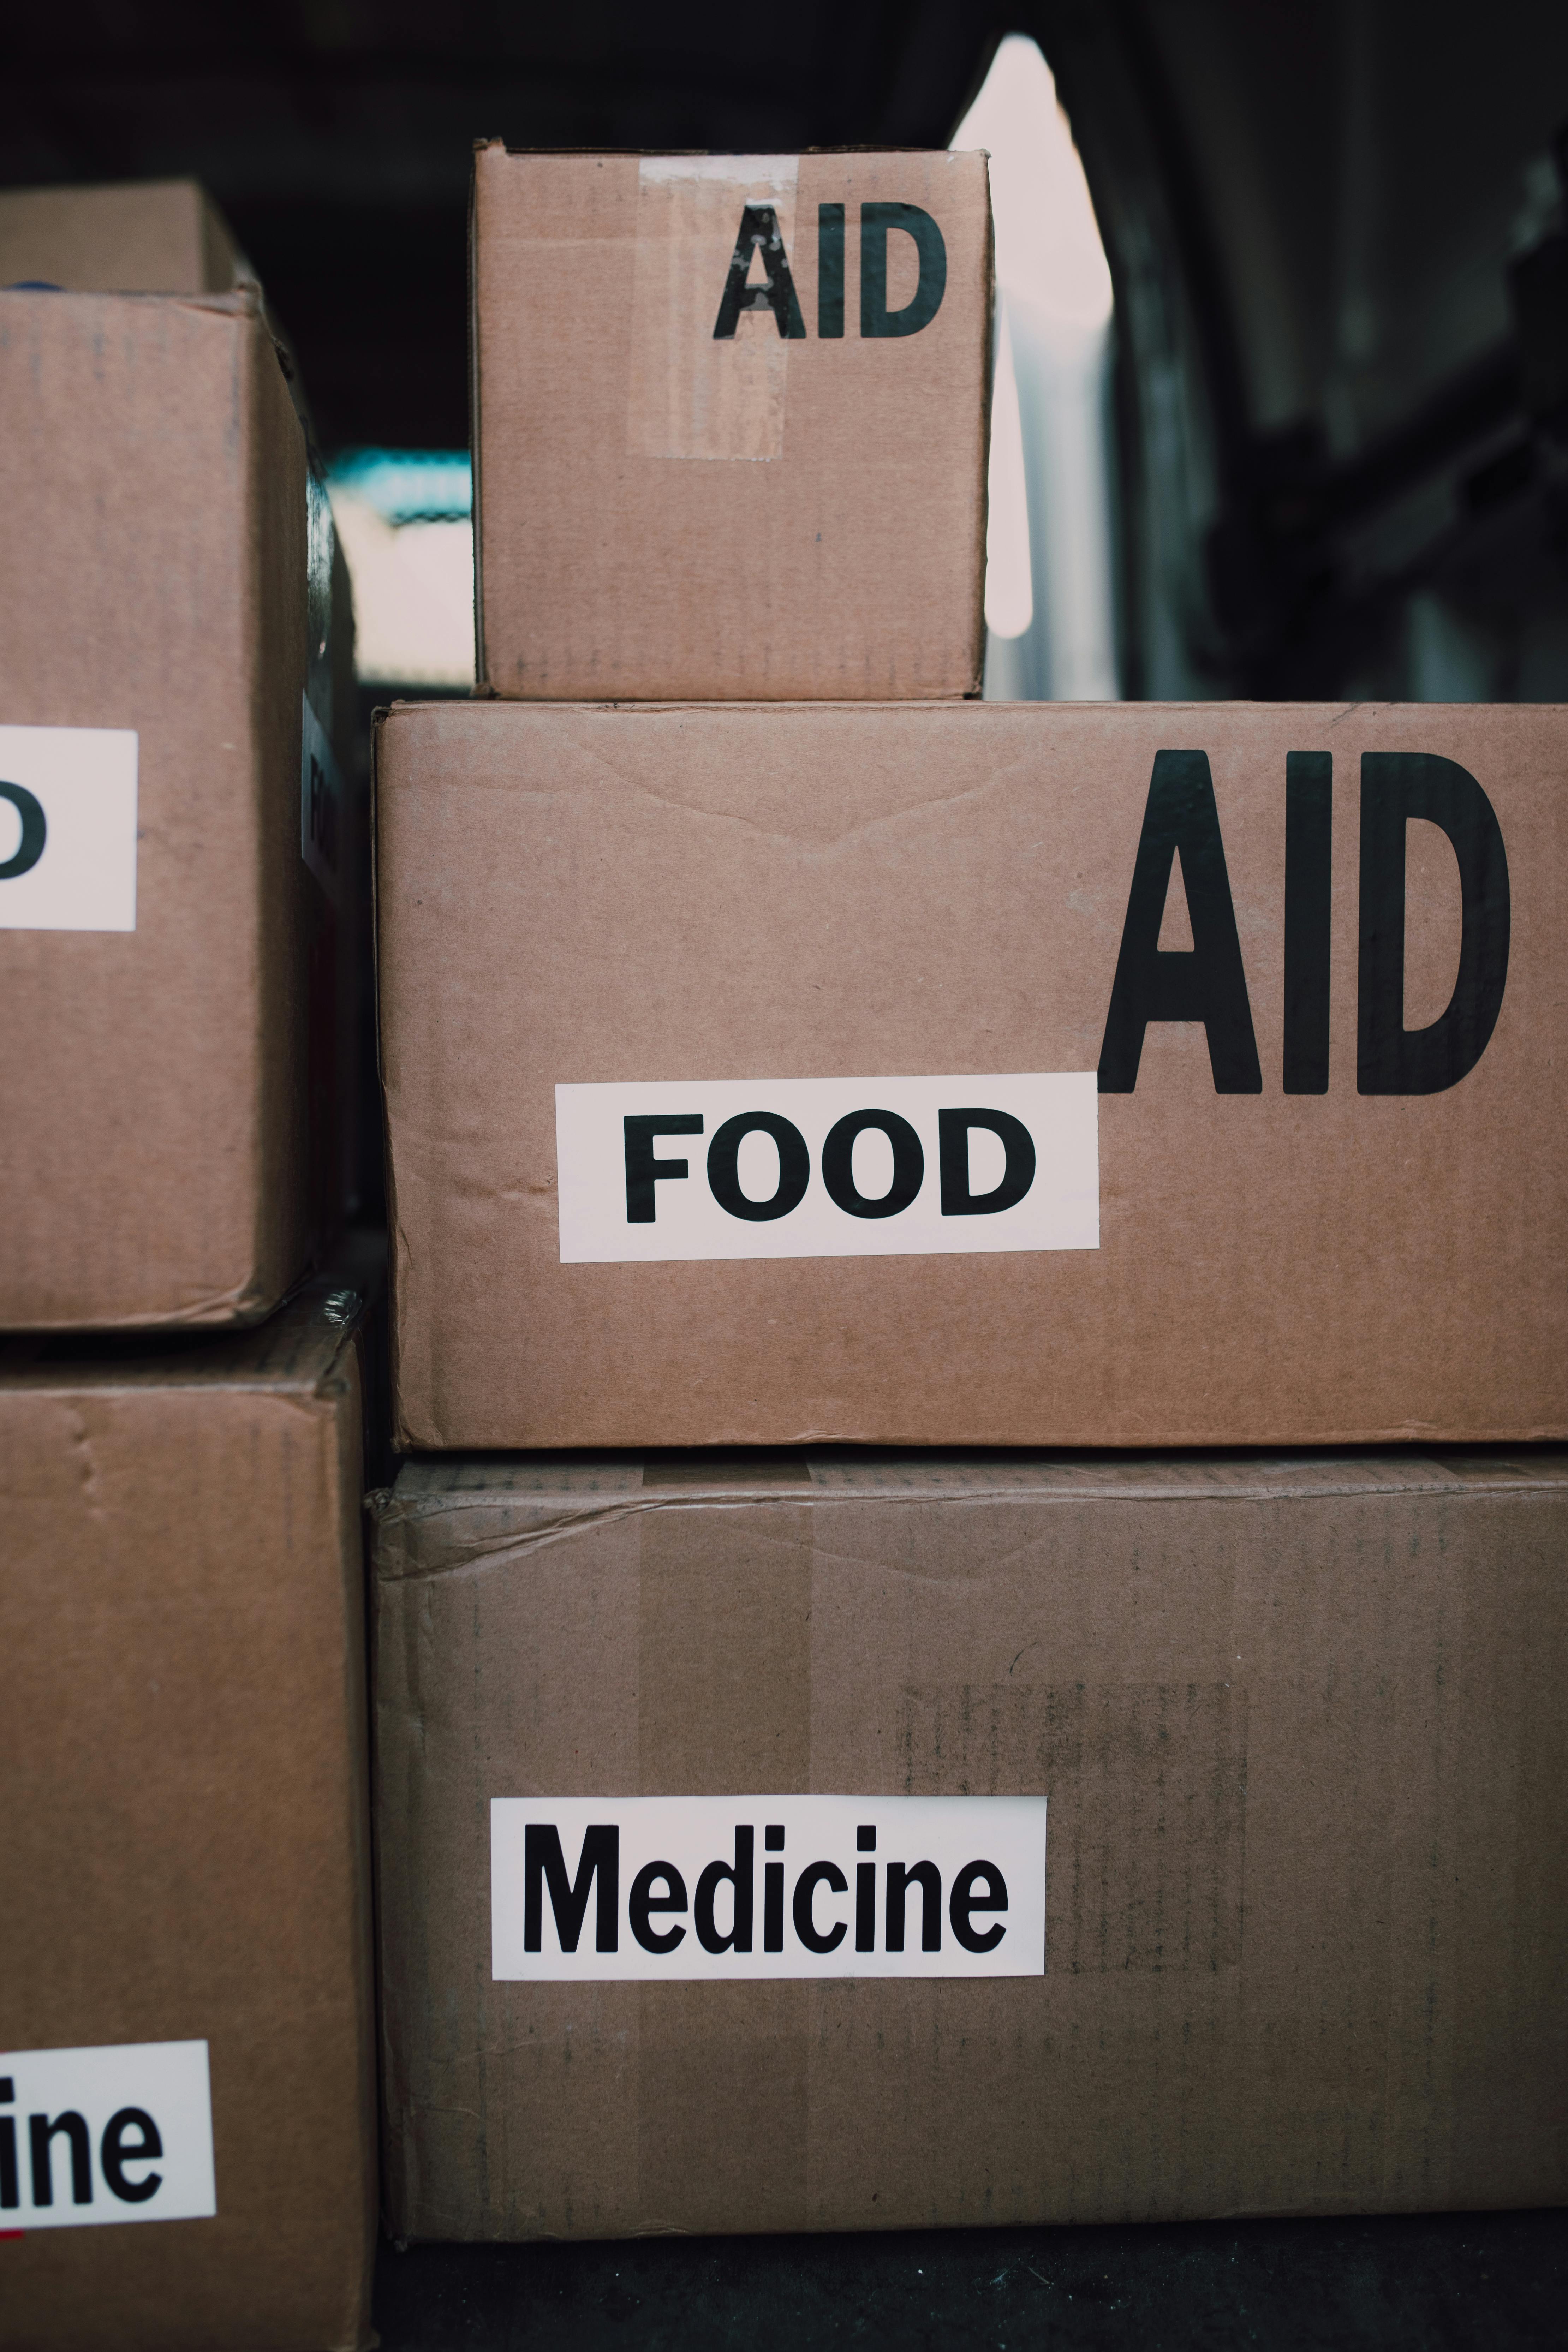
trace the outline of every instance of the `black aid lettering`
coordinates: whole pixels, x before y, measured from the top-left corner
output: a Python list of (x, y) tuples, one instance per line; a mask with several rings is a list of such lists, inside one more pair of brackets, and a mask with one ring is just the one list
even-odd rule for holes
[[(1127, 1094), (1135, 1088), (1146, 1026), (1152, 1022), (1202, 1023), (1205, 1028), (1215, 1091), (1220, 1094), (1260, 1094), (1261, 1076), (1208, 759), (1202, 751), (1161, 750), (1156, 755), (1134, 869), (1099, 1067), (1099, 1091)], [(1179, 853), (1194, 943), (1191, 950), (1160, 950), (1158, 941), (1173, 862)]]
[[(966, 1951), (980, 1955), (994, 1949), (1005, 1932), (1000, 1921), (984, 1931), (972, 1926), (973, 1913), (1006, 1911), (1008, 1905), (1007, 1888), (1002, 1872), (988, 1861), (977, 1860), (965, 1866), (954, 1878), (950, 1903), (950, 1916), (956, 1939)], [(977, 1891), (984, 1881), (984, 1892)]]
[[(754, 1829), (749, 1825), (736, 1825), (733, 1865), (717, 1860), (706, 1865), (699, 1876), (694, 1903), (694, 1922), (699, 1940), (705, 1951), (716, 1955), (731, 1949), (738, 1953), (751, 1953), (752, 1947)], [(715, 1903), (720, 1885), (729, 1882), (733, 1895), (732, 1927), (728, 1934), (720, 1934), (715, 1921)]]
[(921, 1891), (921, 1949), (929, 1953), (941, 1950), (942, 1914), (942, 1878), (936, 1864), (927, 1860), (907, 1866), (898, 1863), (889, 1864), (887, 1874), (885, 1948), (889, 1952), (901, 1952), (905, 1948), (905, 1919), (908, 1887), (917, 1884)]
[[(936, 220), (919, 206), (899, 202), (871, 202), (861, 205), (860, 331), (863, 338), (903, 337), (922, 331), (937, 314), (945, 290), (947, 262), (944, 239)], [(888, 234), (895, 228), (911, 236), (917, 250), (919, 268), (916, 289), (909, 303), (894, 313), (887, 308)]]
[(79, 2205), (92, 2201), (91, 2151), (86, 2122), (79, 2113), (68, 2111), (51, 2120), (43, 2113), (28, 2116), (33, 2201), (35, 2206), (48, 2207), (54, 2202), (50, 2142), (63, 2133), (69, 2144), (73, 2202)]
[(841, 203), (821, 203), (818, 209), (818, 333), (820, 340), (843, 338), (845, 301), (845, 205)]
[[(808, 1147), (799, 1130), (787, 1119), (763, 1110), (731, 1117), (715, 1133), (708, 1152), (707, 1171), (710, 1187), (718, 1204), (732, 1216), (753, 1222), (772, 1221), (791, 1213), (801, 1202), (809, 1184), (810, 1160)], [(779, 1165), (778, 1186), (766, 1200), (755, 1201), (743, 1192), (739, 1182), (738, 1154), (742, 1139), (752, 1130), (769, 1135), (777, 1148)]]
[[(1447, 1090), (1468, 1074), (1485, 1051), (1499, 1017), (1507, 978), (1510, 939), (1510, 892), (1506, 852), (1495, 812), (1478, 781), (1458, 763), (1436, 754), (1368, 752), (1362, 759), (1358, 1004), (1358, 1092), (1363, 1095), (1420, 1095)], [(1448, 1005), (1436, 1021), (1417, 1032), (1405, 1029), (1405, 827), (1412, 818), (1436, 824), (1454, 847), (1461, 882), (1461, 939), (1458, 974)]]
[[(129, 2163), (142, 2163), (161, 2158), (163, 2152), (161, 2137), (152, 2116), (139, 2107), (125, 2107), (114, 2114), (105, 2129), (100, 2145), (100, 2162), (106, 2183), (117, 2199), (134, 2204), (148, 2201), (162, 2185), (163, 2176), (155, 2171), (136, 2181), (128, 2179), (124, 2168)], [(138, 2136), (133, 2142), (127, 2137), (133, 2129)]]
[(830, 1861), (817, 1861), (807, 1866), (797, 1880), (793, 1901), (793, 1918), (796, 1937), (805, 1948), (819, 1956), (830, 1953), (842, 1942), (847, 1930), (844, 1922), (836, 1923), (826, 1933), (818, 1932), (815, 1921), (813, 1906), (817, 1885), (826, 1885), (835, 1895), (847, 1893), (847, 1882), (842, 1871)]
[(525, 1827), (524, 1950), (542, 1951), (543, 1888), (547, 1885), (562, 1953), (576, 1953), (591, 1887), (597, 1881), (595, 1950), (602, 1953), (618, 1950), (618, 1825), (591, 1825), (585, 1830), (575, 1881), (568, 1882), (558, 1829), (552, 1823), (530, 1823)]
[[(743, 207), (742, 223), (713, 331), (714, 340), (733, 339), (742, 311), (773, 310), (780, 338), (805, 339), (805, 331), (774, 206), (748, 203)], [(747, 285), (754, 253), (761, 253), (764, 277), (760, 284)]]
[(624, 1121), (627, 1223), (656, 1222), (655, 1186), (658, 1180), (688, 1178), (689, 1165), (686, 1160), (658, 1160), (651, 1147), (656, 1137), (702, 1134), (705, 1123), (701, 1115), (627, 1115)]
[(26, 788), (11, 782), (0, 782), (0, 799), (15, 808), (20, 820), (21, 830), (18, 846), (9, 858), (0, 863), (0, 882), (23, 877), (38, 864), (47, 842), (47, 827), (44, 809), (35, 795)]
[(1286, 1094), (1320, 1095), (1327, 1093), (1329, 1077), (1331, 880), (1332, 754), (1293, 751), (1287, 755), (1284, 966), (1283, 1090)]
[[(841, 1118), (829, 1131), (822, 1150), (823, 1183), (834, 1203), (847, 1213), (863, 1218), (882, 1218), (899, 1213), (915, 1201), (924, 1178), (923, 1150), (915, 1129), (899, 1115), (881, 1109), (866, 1109)], [(893, 1176), (887, 1194), (874, 1199), (859, 1193), (853, 1173), (853, 1146), (859, 1134), (874, 1128), (887, 1135), (893, 1153)]]
[[(991, 1214), (1014, 1207), (1026, 1196), (1036, 1174), (1037, 1158), (1033, 1139), (1023, 1122), (1005, 1112), (987, 1108), (942, 1109), (939, 1113), (939, 1154), (942, 1215)], [(970, 1191), (969, 1133), (977, 1128), (994, 1133), (1003, 1143), (1006, 1160), (1000, 1182), (990, 1192), (976, 1195)]]
[[(658, 1955), (669, 1954), (683, 1939), (686, 1930), (679, 1925), (661, 1931), (651, 1925), (653, 1914), (685, 1913), (689, 1905), (683, 1875), (673, 1864), (658, 1860), (644, 1866), (634, 1878), (628, 1899), (629, 1922), (636, 1940), (643, 1948)], [(656, 1884), (662, 1884), (664, 1892), (656, 1895), (653, 1891)]]

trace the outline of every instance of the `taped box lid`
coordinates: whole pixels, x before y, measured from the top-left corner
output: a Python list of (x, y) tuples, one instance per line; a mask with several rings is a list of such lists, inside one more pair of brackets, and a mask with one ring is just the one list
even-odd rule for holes
[(992, 301), (991, 215), (984, 153), (822, 151), (798, 156), (513, 153), (494, 141), (477, 149), (473, 194), (471, 359), (479, 683), (507, 698), (952, 698), (979, 691)]

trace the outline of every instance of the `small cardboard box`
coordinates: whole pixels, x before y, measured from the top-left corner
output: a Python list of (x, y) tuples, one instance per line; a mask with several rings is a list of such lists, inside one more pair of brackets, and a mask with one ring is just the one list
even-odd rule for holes
[(1521, 1440), (1568, 1435), (1568, 802), (1561, 789), (1564, 713), (1543, 707), (1151, 705), (612, 709), (477, 704), (395, 710), (377, 739), (381, 1031), (394, 1201), (395, 1381), (400, 1442), (416, 1448), (816, 1442), (1163, 1445)]
[[(0, 586), (0, 1124), (6, 1232), (0, 1255), (0, 1327), (70, 1328), (236, 1322), (266, 1314), (298, 1277), (342, 1213), (339, 1110), (347, 814), (332, 752), (333, 551), (329, 512), (255, 285), (221, 294), (0, 291), (0, 495), (14, 551)], [(20, 232), (0, 206), (0, 245), (20, 251)]]
[(374, 1660), (386, 2198), (390, 2226), (411, 2238), (488, 2239), (1145, 2220), (1552, 2204), (1568, 2195), (1568, 1457), (1521, 1454), (1152, 1459), (810, 1455), (413, 1462), (376, 1502)]
[(6, 1688), (0, 1823), (0, 2230), (25, 2233), (0, 2250), (4, 2340), (41, 2352), (318, 2352), (368, 2344), (376, 2179), (361, 1501), (363, 1302), (378, 1270), (352, 1263), (252, 1332), (147, 1342), (17, 1339), (0, 1347), (0, 1487), (6, 1496), (0, 1595)]
[(493, 141), (478, 147), (473, 186), (471, 365), (479, 683), (507, 698), (950, 698), (980, 690), (993, 274), (987, 163), (984, 153), (822, 152), (792, 156), (513, 153)]

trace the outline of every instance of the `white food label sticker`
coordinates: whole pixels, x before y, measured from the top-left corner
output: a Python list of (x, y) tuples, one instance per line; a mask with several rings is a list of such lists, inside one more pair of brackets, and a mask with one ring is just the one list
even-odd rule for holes
[(568, 1264), (1095, 1249), (1099, 1246), (1098, 1080), (1089, 1073), (557, 1086), (556, 1097), (560, 1259)]
[(213, 2217), (216, 2210), (207, 2042), (200, 2040), (0, 2053), (0, 2231)]
[(136, 926), (138, 733), (130, 730), (0, 725), (0, 929), (36, 930), (133, 931)]
[(302, 698), (300, 807), (300, 841), (302, 859), (330, 898), (336, 904), (341, 893), (341, 864), (344, 836), (344, 795), (341, 774), (326, 734), (321, 726), (307, 696)]
[(749, 1979), (1020, 1977), (1045, 1973), (1046, 1797), (795, 1796), (492, 1799), (491, 1808), (492, 1977), (496, 1981), (734, 1980)]

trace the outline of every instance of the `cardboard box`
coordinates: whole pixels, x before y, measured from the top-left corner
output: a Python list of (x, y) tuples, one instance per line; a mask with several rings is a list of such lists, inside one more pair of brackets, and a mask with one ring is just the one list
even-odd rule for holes
[(170, 294), (225, 293), (257, 282), (219, 210), (197, 182), (187, 180), (0, 190), (0, 289), (28, 282), (75, 291), (148, 291)]
[(339, 1092), (340, 897), (346, 824), (331, 737), (332, 547), (329, 510), (254, 287), (223, 295), (0, 292), (0, 485), (10, 545), (28, 551), (0, 583), (0, 991), (7, 1009), (0, 1041), (0, 1159), (8, 1213), (0, 1267), (0, 1326), (58, 1328), (244, 1321), (267, 1313), (301, 1273), (341, 1213), (341, 1158), (332, 1130)]
[(989, 706), (615, 709), (473, 705), (397, 709), (378, 732), (379, 980), (395, 1235), (395, 1378), (400, 1443), (435, 1448), (822, 1442), (1156, 1445), (1522, 1440), (1568, 1435), (1568, 1161), (1566, 1158), (1568, 807), (1560, 787), (1564, 713), (1543, 706)]
[(471, 381), (479, 683), (501, 698), (945, 698), (980, 690), (993, 269), (987, 163), (984, 153), (821, 152), (792, 157), (510, 152), (496, 141), (478, 146), (473, 185)]
[(0, 1483), (6, 1497), (0, 1594), (7, 1676), (0, 1842), (0, 2229), (26, 2233), (0, 2249), (0, 2336), (39, 2352), (310, 2352), (367, 2345), (376, 2183), (361, 1503), (363, 1300), (376, 1270), (353, 1264), (254, 1332), (92, 1351), (98, 1342), (15, 1340), (0, 1348)]
[(812, 1455), (729, 1462), (671, 1457), (409, 1463), (376, 1505), (375, 1685), (386, 2200), (391, 2226), (410, 2237), (493, 2239), (1346, 2212), (1559, 2203), (1568, 2192), (1568, 1731), (1560, 1698), (1568, 1643), (1568, 1459), (1560, 1454), (1174, 1459)]

